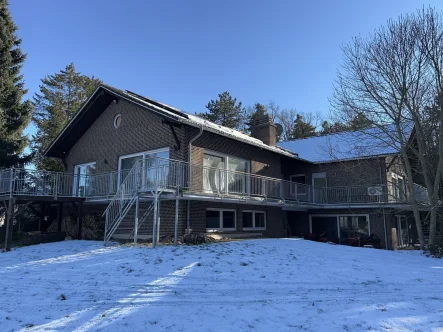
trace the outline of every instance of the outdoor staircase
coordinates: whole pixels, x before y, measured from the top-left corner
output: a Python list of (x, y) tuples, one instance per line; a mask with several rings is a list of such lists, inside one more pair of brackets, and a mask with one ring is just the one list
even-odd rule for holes
[[(148, 202), (148, 205), (140, 204), (139, 211), (138, 232), (138, 238), (143, 240), (151, 238), (152, 234), (152, 229), (153, 225), (152, 216), (154, 206), (153, 202)], [(129, 241), (134, 240), (135, 222), (136, 213), (135, 212), (135, 204), (127, 213), (118, 226), (115, 230), (112, 236), (113, 239), (118, 240)]]
[[(136, 243), (140, 231), (141, 239), (149, 239), (149, 231), (156, 232), (152, 226), (158, 199), (162, 192), (156, 187), (148, 189), (144, 188), (142, 184), (143, 172), (146, 172), (143, 166), (143, 160), (138, 160), (129, 172), (109, 204), (104, 213), (105, 219), (105, 227), (104, 244), (113, 239), (129, 240), (133, 239)], [(153, 215), (152, 222), (149, 222), (149, 217)], [(144, 206), (147, 201), (149, 205)], [(136, 234), (136, 225), (138, 225)]]

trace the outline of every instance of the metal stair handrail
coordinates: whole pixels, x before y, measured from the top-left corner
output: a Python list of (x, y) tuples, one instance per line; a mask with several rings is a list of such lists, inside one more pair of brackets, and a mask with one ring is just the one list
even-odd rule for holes
[[(154, 202), (152, 202), (149, 206), (147, 210), (143, 213), (142, 217), (139, 219), (138, 226), (138, 231), (144, 223), (148, 218), (153, 211), (154, 209)], [(131, 232), (129, 238), (129, 240), (134, 239), (135, 229), (135, 227)]]
[(134, 203), (137, 197), (140, 183), (140, 171), (143, 165), (143, 160), (137, 160), (122, 183), (103, 214), (105, 217), (105, 228), (104, 243), (106, 244), (110, 239)]

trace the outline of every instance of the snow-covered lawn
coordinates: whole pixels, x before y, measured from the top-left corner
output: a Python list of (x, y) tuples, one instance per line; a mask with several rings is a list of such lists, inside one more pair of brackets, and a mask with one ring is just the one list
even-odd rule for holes
[(59, 330), (68, 331), (292, 331), (443, 331), (443, 261), (422, 256), (419, 252), (396, 252), (339, 246), (294, 239), (264, 239), (197, 246), (161, 247), (154, 249), (146, 247), (117, 246), (104, 248), (100, 242), (82, 241), (70, 241), (26, 247), (0, 254), (0, 331), (20, 330), (41, 331)]

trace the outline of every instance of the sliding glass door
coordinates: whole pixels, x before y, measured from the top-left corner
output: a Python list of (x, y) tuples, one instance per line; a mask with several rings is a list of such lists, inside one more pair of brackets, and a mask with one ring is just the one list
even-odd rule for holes
[(91, 175), (95, 174), (96, 168), (96, 162), (91, 163), (76, 165), (74, 168), (73, 196), (78, 196), (82, 197), (87, 196), (93, 194), (93, 178)]
[(242, 194), (249, 192), (249, 161), (235, 157), (220, 155), (213, 153), (205, 153), (203, 160), (203, 188), (205, 192), (219, 193)]
[(225, 191), (225, 157), (217, 156), (205, 153), (203, 161), (203, 186), (205, 192), (211, 192), (216, 193)]
[(327, 182), (326, 173), (322, 172), (323, 173), (312, 173), (312, 183), (313, 197), (313, 201), (316, 203), (326, 203), (327, 201), (327, 195), (326, 197), (327, 189)]
[[(133, 181), (138, 182), (142, 188), (150, 188), (159, 185), (163, 186), (167, 184), (169, 169), (169, 149), (162, 149), (160, 150), (148, 151), (120, 157), (119, 162), (119, 169), (118, 186), (120, 186), (126, 178), (136, 163), (139, 162), (138, 175), (133, 177)], [(144, 160), (141, 163), (140, 160)]]

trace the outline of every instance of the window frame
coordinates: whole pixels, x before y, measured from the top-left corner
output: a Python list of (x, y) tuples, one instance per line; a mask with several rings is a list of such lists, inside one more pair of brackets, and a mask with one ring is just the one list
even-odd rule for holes
[[(157, 153), (166, 152), (170, 153), (170, 148), (168, 147), (164, 147), (166, 148), (162, 148), (158, 149), (139, 152), (130, 154), (124, 155), (119, 156), (118, 160), (117, 181), (117, 188), (119, 188), (121, 184), (121, 171), (122, 173), (121, 165), (122, 159), (132, 158), (133, 157), (142, 156), (142, 159), (146, 159), (146, 155)], [(146, 176), (144, 173), (146, 172), (143, 172), (143, 177), (145, 177)], [(145, 183), (143, 178), (142, 183)]]
[[(322, 199), (324, 199), (327, 192), (328, 184), (327, 172), (317, 172), (311, 174), (312, 195), (312, 199), (314, 203), (322, 203)], [(316, 187), (314, 183), (316, 179), (324, 179), (325, 181), (325, 186), (323, 187)], [(321, 191), (321, 189), (325, 189), (327, 191), (325, 192)]]
[[(122, 119), (122, 115), (119, 113), (117, 114), (116, 114), (113, 121), (113, 125), (115, 129), (118, 129), (120, 127)], [(117, 123), (118, 120), (120, 120), (120, 124)]]
[[(242, 223), (242, 229), (242, 230), (246, 231), (265, 230), (266, 230), (267, 224), (266, 211), (260, 210), (243, 210), (242, 213), (252, 213), (252, 218), (253, 226), (251, 227), (244, 227)], [(255, 217), (256, 213), (262, 213), (264, 216), (264, 227), (256, 227), (256, 219)], [(242, 221), (243, 223), (243, 214), (242, 216)]]
[[(395, 200), (406, 200), (406, 177), (403, 175), (397, 174), (399, 173), (392, 172), (392, 195)], [(402, 182), (402, 187), (401, 189), (400, 183), (400, 179)], [(396, 181), (395, 185), (394, 183), (394, 178)], [(400, 196), (404, 195), (403, 196), (403, 197)]]
[[(97, 162), (96, 161), (90, 162), (74, 165), (74, 170), (72, 194), (73, 196), (77, 197), (79, 193), (79, 183), (80, 179), (78, 176), (78, 169), (82, 167), (86, 167), (94, 165), (95, 167), (97, 166)], [(86, 195), (86, 190), (85, 192), (85, 197)], [(85, 181), (87, 180), (86, 178)]]
[[(204, 149), (203, 154), (203, 159), (202, 164), (204, 164), (204, 158), (206, 154), (211, 155), (217, 157), (223, 158), (224, 166), (223, 170), (227, 175), (229, 171), (229, 158), (240, 160), (246, 162), (246, 179), (245, 194), (249, 194), (251, 191), (250, 174), (251, 176), (251, 160), (240, 157), (219, 152), (207, 149)], [(220, 187), (218, 191), (227, 194), (230, 194), (229, 187), (228, 178), (229, 177), (225, 176), (224, 183), (224, 190), (220, 191)], [(203, 187), (203, 191), (208, 193), (212, 193), (214, 192)], [(234, 192), (230, 192), (233, 194), (239, 194)]]
[[(219, 228), (207, 228), (205, 224), (206, 230), (206, 232), (211, 232), (230, 231), (236, 231), (237, 227), (237, 214), (235, 209), (212, 208), (207, 208), (205, 211), (205, 219), (206, 217), (206, 211), (218, 211), (219, 213)], [(223, 225), (223, 212), (225, 211), (230, 212), (234, 212), (234, 228), (224, 228)], [(206, 224), (206, 219), (205, 222)]]

